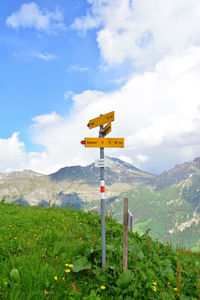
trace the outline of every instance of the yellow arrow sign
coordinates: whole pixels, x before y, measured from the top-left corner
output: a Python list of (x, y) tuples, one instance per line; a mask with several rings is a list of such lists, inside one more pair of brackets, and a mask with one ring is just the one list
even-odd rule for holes
[(90, 120), (88, 124), (89, 129), (96, 128), (94, 127), (100, 126), (104, 124), (109, 123), (113, 121), (114, 121), (114, 111), (113, 110), (112, 112), (102, 115), (96, 118)]
[(102, 131), (103, 135), (105, 136), (111, 132), (111, 123), (108, 123)]
[(85, 140), (85, 147), (95, 147), (100, 148), (98, 147), (107, 148), (124, 148), (124, 138), (92, 138), (86, 137)]

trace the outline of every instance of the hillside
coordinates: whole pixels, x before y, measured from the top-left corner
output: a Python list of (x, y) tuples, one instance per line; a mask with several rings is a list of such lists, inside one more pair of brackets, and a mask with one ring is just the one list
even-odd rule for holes
[[(132, 210), (134, 217), (134, 229), (144, 233), (146, 229), (151, 228), (151, 236), (163, 242), (170, 241), (175, 247), (177, 244), (189, 248), (196, 248), (199, 242), (200, 230), (200, 158), (176, 166), (172, 169), (157, 176), (142, 171), (127, 163), (115, 158), (108, 158), (109, 165), (106, 169), (106, 186), (107, 210), (111, 211), (113, 215), (118, 221), (122, 222), (122, 216), (121, 203), (124, 197), (129, 197), (129, 205)], [(0, 179), (0, 199), (9, 203), (13, 203), (25, 205), (40, 205), (44, 207), (53, 206), (67, 207), (72, 205), (76, 209), (95, 209), (98, 213), (100, 208), (99, 175), (99, 168), (95, 168), (94, 164), (85, 167), (79, 166), (66, 167), (48, 176), (41, 175), (32, 171), (14, 172), (10, 174), (1, 174)]]
[(116, 300), (129, 299), (139, 299), (143, 300), (150, 299), (188, 299), (199, 299), (200, 291), (199, 270), (200, 266), (199, 255), (182, 249), (173, 249), (169, 245), (165, 246), (152, 240), (148, 233), (140, 236), (136, 233), (129, 233), (128, 271), (122, 272), (122, 245), (123, 233), (122, 226), (109, 217), (106, 222), (107, 262), (104, 274), (101, 269), (101, 243), (100, 239), (101, 233), (100, 216), (95, 215), (91, 212), (75, 211), (71, 209), (31, 207), (24, 207), (0, 203), (0, 266), (1, 270), (0, 277), (0, 299), (21, 300), (32, 299), (79, 299), (88, 300), (112, 299)]
[[(50, 204), (50, 205), (66, 207), (73, 204), (75, 208), (87, 207), (91, 205), (91, 201), (95, 201), (99, 200), (99, 168), (95, 168), (94, 163), (85, 167), (79, 166), (66, 167), (48, 176), (42, 175), (31, 171), (15, 172), (8, 174), (0, 174), (0, 200), (4, 199), (7, 203), (16, 203), (26, 205), (42, 205), (46, 207)], [(134, 185), (139, 185), (151, 182), (155, 176), (140, 170), (127, 163), (115, 158), (108, 158), (109, 165), (105, 172), (108, 197), (116, 197), (122, 192), (130, 189)]]
[(119, 222), (122, 222), (122, 212), (121, 208), (123, 204), (124, 197), (128, 197), (129, 201), (129, 207), (133, 214), (133, 226), (134, 230), (143, 233), (148, 229), (151, 228), (150, 235), (154, 238), (165, 243), (168, 241), (175, 247), (179, 245), (188, 249), (193, 247), (197, 249), (200, 242), (200, 215), (193, 207), (191, 202), (180, 196), (180, 186), (174, 185), (175, 186), (170, 186), (157, 190), (154, 189), (150, 186), (144, 186), (136, 187), (128, 191), (123, 193), (114, 200), (116, 201), (109, 202), (107, 208)]

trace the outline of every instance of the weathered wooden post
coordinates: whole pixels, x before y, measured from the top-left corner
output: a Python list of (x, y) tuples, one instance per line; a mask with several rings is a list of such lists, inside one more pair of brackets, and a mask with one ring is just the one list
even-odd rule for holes
[(124, 203), (123, 220), (123, 271), (127, 270), (128, 268), (128, 258), (127, 254), (128, 250), (128, 198), (124, 198)]

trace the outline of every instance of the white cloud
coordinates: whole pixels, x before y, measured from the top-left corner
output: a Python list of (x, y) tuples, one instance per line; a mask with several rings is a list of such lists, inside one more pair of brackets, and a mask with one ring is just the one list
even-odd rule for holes
[[(106, 149), (105, 154), (109, 156), (125, 157), (136, 165), (140, 165), (144, 170), (157, 173), (170, 168), (179, 163), (191, 160), (200, 155), (200, 48), (200, 29), (200, 3), (194, 0), (180, 0), (174, 1), (154, 0), (150, 1), (146, 0), (125, 1), (117, 0), (104, 1), (98, 0), (88, 0), (92, 8), (85, 17), (76, 19), (72, 27), (80, 30), (97, 29), (97, 41), (103, 57), (108, 64), (122, 63), (125, 59), (130, 59), (136, 66), (143, 66), (138, 73), (133, 73), (123, 87), (113, 92), (107, 93), (96, 90), (87, 90), (80, 94), (74, 96), (67, 91), (65, 97), (71, 96), (73, 101), (73, 107), (68, 117), (62, 117), (55, 112), (35, 117), (31, 129), (32, 141), (37, 144), (42, 145), (44, 149), (43, 153), (25, 153), (24, 147), (16, 137), (15, 142), (20, 157), (18, 165), (22, 165), (40, 172), (52, 172), (67, 165), (82, 164), (88, 163), (99, 157), (99, 149), (85, 148), (79, 144), (83, 138), (89, 136), (98, 136), (98, 128), (90, 130), (86, 126), (90, 119), (113, 110), (116, 114), (116, 121), (112, 123), (112, 131), (108, 136), (115, 137), (125, 137), (125, 149)], [(8, 150), (8, 158), (5, 150), (5, 161), (13, 161)], [(3, 163), (1, 169), (7, 168)]]
[(123, 161), (124, 161), (130, 164), (133, 164), (133, 160), (129, 157), (124, 155), (120, 155), (119, 158), (120, 159)]
[(178, 53), (189, 46), (195, 46), (200, 44), (200, 32), (198, 28), (200, 27), (200, 2), (193, 0), (167, 0), (137, 0), (133, 1), (127, 0), (112, 0), (108, 1), (96, 0), (87, 0), (91, 5), (85, 16), (76, 19), (71, 27), (79, 31), (86, 31), (95, 28), (97, 29), (97, 41), (103, 58), (109, 64), (121, 63), (127, 59), (131, 59), (137, 65), (147, 67), (152, 66), (166, 54)]
[(45, 31), (49, 33), (55, 33), (58, 31), (62, 30), (66, 30), (66, 27), (63, 22), (63, 16), (62, 12), (57, 7), (55, 11), (50, 12), (47, 10), (42, 10), (38, 5), (36, 2), (31, 2), (29, 3), (23, 4), (18, 11), (14, 12), (7, 18), (6, 23), (7, 25), (13, 27), (11, 28), (18, 29), (19, 27), (28, 28), (36, 28), (34, 29)]
[(25, 159), (26, 154), (25, 152), (24, 143), (19, 141), (18, 134), (20, 133), (16, 132), (10, 138), (6, 139), (0, 139), (0, 170), (3, 170), (19, 168), (21, 166)]
[(70, 90), (66, 91), (65, 90), (64, 96), (65, 100), (67, 100), (71, 98), (74, 94), (74, 92)]
[[(200, 47), (191, 47), (177, 55), (166, 56), (163, 60), (156, 64), (155, 69), (141, 74), (134, 74), (122, 88), (110, 93), (87, 90), (80, 94), (72, 96), (73, 107), (68, 117), (63, 117), (55, 112), (33, 118), (33, 124), (30, 129), (33, 142), (44, 147), (43, 153), (26, 153), (23, 145), (16, 134), (10, 139), (1, 141), (7, 148), (1, 146), (1, 171), (11, 166), (15, 167), (32, 169), (44, 173), (49, 173), (67, 165), (86, 164), (93, 161), (99, 157), (99, 149), (91, 149), (83, 147), (79, 142), (86, 136), (98, 136), (98, 128), (89, 130), (87, 124), (90, 119), (113, 110), (115, 111), (115, 120), (112, 124), (112, 131), (108, 136), (113, 137), (125, 137), (125, 149), (106, 149), (105, 154), (109, 156), (126, 157), (135, 165), (147, 171), (157, 173), (170, 168), (179, 163), (191, 160), (200, 155), (200, 87), (199, 83), (200, 73)], [(9, 144), (14, 144), (13, 149)]]
[[(99, 149), (93, 149), (85, 148), (79, 144), (82, 138), (89, 136), (98, 136), (98, 128), (90, 130), (87, 127), (88, 121), (102, 113), (106, 113), (115, 109), (116, 121), (112, 123), (112, 131), (108, 136), (115, 137), (125, 137), (125, 149), (105, 149), (106, 155), (122, 157), (127, 157), (136, 165), (140, 165), (144, 170), (156, 172), (171, 168), (176, 164), (184, 161), (191, 160), (200, 154), (200, 113), (199, 109), (200, 101), (200, 88), (199, 84), (200, 72), (200, 47), (192, 47), (178, 56), (168, 56), (156, 65), (155, 70), (141, 74), (135, 74), (130, 79), (121, 89), (111, 93), (105, 93), (98, 91), (86, 91), (81, 94), (73, 96), (74, 105), (69, 118), (62, 118), (54, 114), (52, 115), (40, 116), (34, 119), (37, 129), (33, 133), (34, 142), (40, 144), (45, 147), (47, 156), (43, 159), (39, 158), (37, 171), (43, 166), (47, 166), (47, 160), (53, 171), (59, 166), (78, 164), (90, 162), (99, 157)], [(54, 119), (53, 125), (43, 121), (47, 118)]]
[(83, 67), (78, 65), (74, 65), (72, 66), (66, 71), (71, 72), (83, 72), (88, 71), (88, 67)]
[(139, 154), (136, 156), (137, 161), (140, 163), (144, 163), (150, 159), (147, 155)]
[(33, 55), (34, 56), (40, 59), (48, 61), (48, 60), (52, 60), (57, 58), (57, 56), (52, 54), (37, 52), (38, 53), (34, 52)]
[(14, 56), (19, 57), (24, 56), (22, 57), (38, 58), (46, 61), (53, 60), (58, 58), (58, 56), (53, 54), (48, 53), (36, 52), (23, 52), (19, 53), (15, 53)]

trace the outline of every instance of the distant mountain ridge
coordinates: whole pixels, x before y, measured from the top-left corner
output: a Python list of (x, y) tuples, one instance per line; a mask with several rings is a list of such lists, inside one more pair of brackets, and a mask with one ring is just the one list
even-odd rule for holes
[[(152, 182), (155, 176), (149, 173), (142, 171), (138, 169), (132, 165), (121, 160), (116, 158), (111, 158), (107, 157), (108, 165), (105, 169), (105, 176), (107, 185), (111, 185), (117, 182), (121, 182), (131, 184), (144, 184)], [(94, 163), (93, 163), (85, 167), (79, 166), (65, 167), (50, 175), (50, 179), (57, 182), (67, 180), (72, 181), (76, 181), (80, 180), (88, 184), (95, 185), (99, 185), (99, 177), (100, 175), (99, 168), (96, 168)]]
[[(123, 205), (123, 198), (128, 196), (129, 202), (129, 206), (133, 211), (134, 228), (139, 231), (144, 232), (149, 228), (152, 228), (151, 236), (164, 242), (167, 240), (173, 243), (178, 243), (189, 248), (194, 247), (200, 240), (200, 160), (199, 157), (192, 161), (177, 165), (172, 169), (156, 176), (143, 171), (117, 158), (108, 158), (108, 166), (105, 170), (106, 188), (106, 209), (111, 212), (117, 220), (122, 221)], [(0, 174), (0, 199), (10, 203), (35, 206), (40, 205), (45, 207), (50, 206), (59, 206), (66, 207), (71, 205), (76, 209), (94, 209), (99, 211), (99, 206), (100, 192), (99, 183), (100, 171), (93, 163), (87, 166), (77, 166), (65, 167), (50, 175), (43, 175), (30, 170), (26, 170), (19, 172), (6, 173)]]
[(8, 173), (0, 173), (0, 184), (7, 181), (8, 180), (10, 180), (18, 178), (35, 178), (40, 176), (44, 176), (43, 175), (37, 172), (30, 170), (24, 169), (26, 170), (20, 171), (15, 171)]
[(163, 173), (156, 177), (155, 182), (154, 184), (158, 187), (160, 188), (165, 186), (173, 184), (177, 184), (186, 180), (192, 176), (196, 173), (200, 172), (200, 157), (196, 158), (190, 162), (186, 162), (182, 164), (176, 165), (175, 167), (168, 171), (163, 172)]

